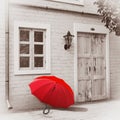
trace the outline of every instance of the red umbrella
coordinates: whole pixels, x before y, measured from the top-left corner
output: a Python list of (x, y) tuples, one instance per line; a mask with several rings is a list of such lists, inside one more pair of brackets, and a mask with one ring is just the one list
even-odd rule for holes
[(73, 104), (74, 104), (74, 95), (72, 90), (68, 84), (63, 80), (57, 77), (53, 76), (41, 76), (36, 78), (29, 84), (31, 91), (31, 93), (35, 96), (41, 101), (54, 107), (59, 108), (66, 108)]

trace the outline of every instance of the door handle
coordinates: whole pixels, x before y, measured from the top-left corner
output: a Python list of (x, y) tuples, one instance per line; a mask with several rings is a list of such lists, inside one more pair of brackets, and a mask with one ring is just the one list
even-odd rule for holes
[(89, 66), (88, 70), (89, 68), (89, 72), (91, 72), (91, 67)]
[(94, 68), (94, 72), (96, 72), (96, 67), (94, 65), (93, 70)]

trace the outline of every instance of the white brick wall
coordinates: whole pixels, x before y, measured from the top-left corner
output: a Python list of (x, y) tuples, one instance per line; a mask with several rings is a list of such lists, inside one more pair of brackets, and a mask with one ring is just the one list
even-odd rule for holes
[(120, 99), (120, 37), (118, 37), (113, 34), (111, 34), (110, 37), (110, 71), (111, 85), (111, 98), (116, 99)]
[(36, 98), (31, 95), (28, 85), (37, 75), (23, 75), (25, 76), (19, 75), (15, 76), (13, 71), (14, 65), (13, 58), (14, 60), (13, 52), (14, 54), (14, 50), (13, 41), (14, 43), (13, 33), (14, 21), (19, 20), (25, 21), (43, 23), (52, 25), (51, 26), (51, 68), (52, 70), (51, 75), (55, 75), (61, 78), (63, 78), (73, 89), (74, 83), (74, 57), (74, 51), (73, 42), (71, 49), (67, 51), (64, 48), (65, 41), (64, 41), (63, 37), (67, 32), (69, 29), (72, 34), (73, 32), (73, 24), (76, 22), (88, 23), (101, 24), (99, 20), (93, 16), (81, 15), (82, 14), (67, 12), (50, 10), (46, 10), (38, 8), (31, 7), (11, 6), (10, 11), (10, 99), (12, 104), (15, 109), (24, 109), (39, 108), (40, 106), (39, 102)]
[[(74, 67), (74, 46), (72, 42), (72, 48), (68, 51), (64, 50), (64, 42), (63, 35), (67, 34), (68, 29), (72, 34), (73, 32), (73, 25), (75, 22), (78, 23), (99, 24), (101, 24), (100, 20), (96, 16), (92, 16), (88, 15), (69, 12), (61, 11), (57, 11), (45, 9), (31, 7), (13, 6), (13, 4), (10, 8), (10, 60), (10, 99), (14, 109), (27, 109), (38, 108), (43, 107), (36, 98), (31, 95), (28, 85), (33, 79), (35, 77), (39, 75), (19, 75), (15, 76), (14, 73), (14, 48), (13, 44), (14, 40), (13, 35), (14, 31), (13, 26), (14, 28), (14, 21), (18, 21), (22, 20), (30, 22), (35, 22), (49, 24), (51, 25), (51, 68), (52, 70), (51, 75), (55, 75), (62, 78), (73, 88), (74, 88)], [(120, 48), (119, 46), (120, 44), (119, 38), (111, 36), (110, 39), (110, 56), (111, 84), (111, 94), (113, 98), (118, 98), (119, 95), (120, 97), (120, 86), (119, 88), (120, 82), (119, 83), (120, 73), (119, 67), (120, 60), (119, 62), (120, 56), (119, 54)]]
[(1, 0), (0, 5), (0, 112), (3, 111), (4, 107), (5, 109), (5, 16), (4, 9), (5, 11), (4, 7), (5, 9), (4, 4), (4, 0)]
[(97, 11), (97, 5), (93, 5), (96, 0), (84, 0), (84, 5), (77, 5), (66, 3), (53, 1), (51, 0), (10, 0), (11, 3), (25, 5), (40, 7), (41, 6), (45, 8), (60, 9), (68, 11), (83, 12), (83, 13), (85, 12), (93, 14), (98, 14)]

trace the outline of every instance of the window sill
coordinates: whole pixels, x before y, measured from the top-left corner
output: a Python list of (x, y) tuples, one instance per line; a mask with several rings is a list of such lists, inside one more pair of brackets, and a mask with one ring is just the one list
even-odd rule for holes
[(19, 71), (14, 71), (14, 75), (29, 75), (42, 74), (51, 74), (51, 71), (49, 70), (17, 70)]

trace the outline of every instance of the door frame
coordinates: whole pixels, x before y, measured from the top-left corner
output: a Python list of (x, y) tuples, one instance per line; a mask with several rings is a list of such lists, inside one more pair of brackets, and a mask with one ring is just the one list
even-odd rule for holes
[(78, 50), (77, 45), (77, 33), (79, 32), (84, 33), (82, 32), (87, 33), (93, 33), (106, 34), (106, 41), (105, 39), (106, 45), (106, 49), (105, 47), (106, 51), (106, 57), (105, 55), (106, 61), (106, 98), (109, 98), (110, 96), (110, 79), (109, 72), (110, 74), (109, 69), (109, 31), (108, 29), (103, 26), (105, 25), (100, 25), (96, 24), (98, 25), (92, 24), (74, 23), (74, 29), (73, 33), (74, 31), (74, 37), (75, 35), (74, 40), (74, 90), (75, 102), (77, 102), (78, 98), (78, 64), (77, 66), (78, 62), (78, 57), (77, 48)]

